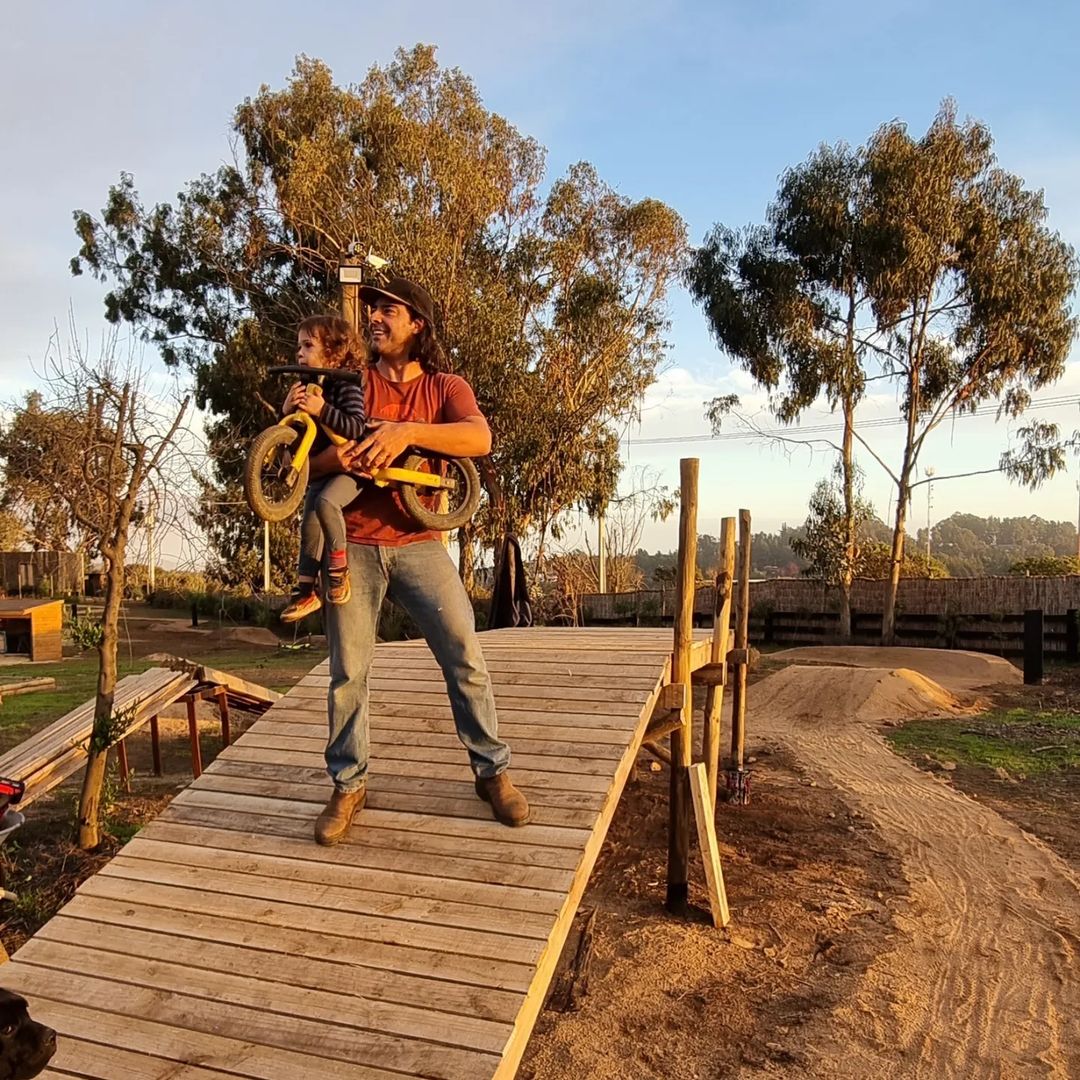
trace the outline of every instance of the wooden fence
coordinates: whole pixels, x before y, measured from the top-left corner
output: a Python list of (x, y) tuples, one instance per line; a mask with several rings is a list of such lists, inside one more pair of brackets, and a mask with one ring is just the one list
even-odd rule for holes
[[(1012, 658), (1024, 655), (1024, 610), (1044, 610), (1044, 652), (1048, 658), (1080, 660), (1080, 602), (1077, 606), (1058, 611), (1041, 609), (1038, 605), (1002, 613), (982, 611), (898, 611), (896, 618), (896, 645), (947, 648), (986, 652)], [(775, 610), (754, 599), (754, 585), (764, 583), (751, 583), (750, 641), (759, 645), (807, 645), (833, 643), (839, 639), (839, 614), (832, 610)], [(673, 620), (674, 590), (650, 590), (631, 593), (587, 595), (580, 598), (577, 614), (582, 625), (668, 625)], [(878, 644), (881, 636), (881, 612), (852, 610), (853, 641), (858, 644)], [(698, 587), (694, 607), (694, 621), (697, 626), (711, 626), (714, 598), (714, 587)], [(1016, 579), (1037, 582), (1048, 579)]]

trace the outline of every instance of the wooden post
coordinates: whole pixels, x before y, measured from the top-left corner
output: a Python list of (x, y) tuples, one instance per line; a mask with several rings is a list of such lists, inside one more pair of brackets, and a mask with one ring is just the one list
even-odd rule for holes
[(1030, 685), (1040, 685), (1043, 680), (1044, 614), (1041, 609), (1025, 610), (1024, 621), (1024, 683)]
[(130, 771), (126, 745), (126, 740), (120, 740), (116, 745), (116, 752), (121, 782), (126, 793), (131, 794), (130, 775)]
[[(730, 645), (730, 622), (735, 573), (735, 519), (723, 518), (721, 525), (720, 549), (721, 553), (721, 565), (717, 575), (713, 630), (710, 659), (711, 663), (725, 665)], [(703, 742), (703, 755), (708, 781), (711, 803), (715, 808), (717, 795), (721, 733), (721, 716), (724, 688), (722, 684), (707, 686), (704, 713)]]
[(1080, 612), (1076, 609), (1069, 609), (1066, 614), (1066, 657), (1069, 662), (1075, 662), (1080, 661)]
[[(687, 904), (690, 836), (692, 808), (689, 781), (692, 747), (692, 696), (686, 693), (680, 711), (682, 724), (671, 736), (670, 805), (667, 906), (670, 911), (684, 912)], [(677, 606), (675, 614), (671, 681), (689, 687), (691, 682), (690, 659), (696, 574), (698, 471), (698, 459), (682, 459), (680, 463), (680, 524), (677, 569)]]
[(155, 713), (150, 720), (151, 745), (152, 749), (153, 771), (155, 776), (160, 777), (163, 773), (162, 766), (159, 723), (158, 717)]
[(197, 699), (190, 694), (185, 697), (191, 748), (193, 778), (200, 778), (202, 771), (201, 750), (198, 724), (196, 715)]
[(749, 583), (751, 568), (751, 519), (749, 510), (739, 509), (739, 550), (738, 595), (735, 649), (741, 652), (742, 660), (735, 664), (732, 700), (732, 722), (731, 755), (729, 771), (729, 787), (736, 803), (745, 803), (747, 799), (743, 772), (747, 673), (749, 606)]
[(689, 771), (698, 837), (705, 873), (713, 925), (717, 927), (724, 927), (731, 921), (715, 829), (715, 807), (708, 797), (708, 780), (703, 763), (691, 765)]
[(230, 715), (227, 697), (227, 691), (225, 687), (220, 687), (215, 694), (221, 724), (223, 749), (229, 746), (231, 742)]

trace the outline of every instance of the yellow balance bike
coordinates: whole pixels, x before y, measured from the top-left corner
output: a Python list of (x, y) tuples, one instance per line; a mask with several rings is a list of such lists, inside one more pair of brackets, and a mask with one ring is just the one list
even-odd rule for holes
[[(244, 469), (244, 492), (250, 507), (262, 519), (271, 522), (283, 521), (296, 513), (303, 500), (308, 481), (310, 451), (320, 427), (335, 446), (348, 441), (325, 428), (309, 415), (297, 410), (263, 431), (251, 442)], [(396, 487), (405, 510), (424, 528), (445, 532), (459, 527), (471, 519), (480, 504), (481, 486), (478, 471), (472, 460), (414, 451), (408, 455), (400, 467), (382, 468), (373, 474), (370, 481), (380, 487)], [(362, 374), (340, 369), (319, 369), (298, 365), (285, 365), (269, 368), (270, 374), (290, 374), (313, 380), (305, 387), (309, 393), (322, 393), (322, 380), (337, 379), (362, 384)], [(422, 498), (444, 509), (431, 509)], [(445, 492), (445, 500), (436, 497)]]

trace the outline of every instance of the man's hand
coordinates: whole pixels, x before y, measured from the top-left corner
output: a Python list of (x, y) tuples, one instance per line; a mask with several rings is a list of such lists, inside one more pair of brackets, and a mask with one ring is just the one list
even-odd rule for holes
[(288, 415), (297, 410), (305, 397), (305, 385), (300, 382), (296, 382), (291, 387), (284, 402), (282, 411), (284, 415)]
[(370, 473), (388, 467), (407, 449), (412, 445), (412, 424), (378, 420), (372, 420), (367, 423), (370, 430), (356, 446), (354, 451), (356, 464)]

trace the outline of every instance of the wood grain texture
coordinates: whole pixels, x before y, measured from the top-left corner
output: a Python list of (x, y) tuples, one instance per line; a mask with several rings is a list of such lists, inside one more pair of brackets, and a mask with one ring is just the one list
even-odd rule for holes
[[(36, 1018), (58, 1029), (61, 1049), (44, 1076), (137, 1080), (213, 1080), (226, 1076), (267, 1080), (290, 1076), (371, 1079), (487, 1080), (514, 1076), (581, 898), (659, 695), (671, 680), (672, 635), (668, 630), (534, 630), (493, 631), (480, 635), (500, 711), (500, 731), (513, 747), (512, 775), (533, 805), (533, 822), (521, 829), (502, 828), (475, 794), (467, 756), (456, 737), (441, 675), (423, 642), (378, 645), (373, 669), (369, 798), (347, 838), (336, 848), (313, 843), (313, 821), (331, 790), (323, 761), (328, 673), (325, 662), (273, 706), (79, 891), (6, 965), (4, 985), (27, 996)], [(704, 633), (682, 647), (690, 669), (708, 662), (710, 642)]]

